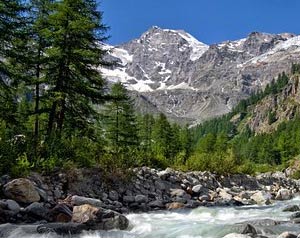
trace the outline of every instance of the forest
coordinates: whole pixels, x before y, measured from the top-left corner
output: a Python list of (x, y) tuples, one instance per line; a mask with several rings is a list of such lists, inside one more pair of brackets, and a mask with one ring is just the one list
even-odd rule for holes
[[(62, 1), (44, 0), (1, 0), (0, 5), (0, 130), (0, 175), (9, 173), (13, 176), (25, 175), (32, 171), (52, 172), (58, 168), (69, 169), (80, 167), (99, 167), (108, 172), (119, 170), (124, 171), (135, 166), (146, 166), (158, 168), (172, 167), (184, 170), (209, 170), (220, 174), (229, 173), (253, 173), (264, 170), (270, 170), (278, 166), (286, 166), (288, 161), (300, 154), (300, 124), (298, 117), (279, 126), (278, 130), (268, 134), (255, 135), (248, 127), (241, 130), (230, 119), (239, 113), (241, 121), (249, 113), (248, 108), (269, 95), (278, 93), (289, 83), (289, 75), (299, 73), (299, 65), (293, 65), (291, 74), (282, 73), (263, 90), (252, 94), (248, 99), (243, 100), (228, 114), (203, 123), (194, 128), (171, 123), (164, 114), (154, 115), (142, 115), (135, 112), (134, 103), (124, 85), (119, 83), (109, 86), (99, 72), (101, 66), (110, 65), (104, 59), (106, 52), (98, 46), (107, 39), (108, 27), (102, 23), (102, 15), (95, 0), (66, 0)], [(270, 113), (270, 123), (274, 119)]]

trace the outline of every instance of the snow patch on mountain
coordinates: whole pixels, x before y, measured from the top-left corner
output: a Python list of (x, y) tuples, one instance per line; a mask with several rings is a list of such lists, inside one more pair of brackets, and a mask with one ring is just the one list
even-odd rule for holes
[[(171, 32), (172, 32), (179, 35), (180, 36), (185, 40), (192, 49), (191, 55), (190, 56), (190, 60), (195, 61), (197, 60), (208, 50), (209, 46), (203, 43), (198, 41), (198, 40), (188, 33), (187, 33), (184, 31), (180, 30), (176, 30), (164, 29), (164, 31)], [(185, 50), (185, 47), (183, 46), (178, 50), (183, 51)]]

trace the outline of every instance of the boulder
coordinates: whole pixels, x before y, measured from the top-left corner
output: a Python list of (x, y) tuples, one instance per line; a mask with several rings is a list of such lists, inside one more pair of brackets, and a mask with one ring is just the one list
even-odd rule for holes
[(118, 191), (117, 193), (115, 190), (111, 190), (113, 191), (110, 191), (108, 195), (109, 199), (111, 199), (113, 201), (118, 201), (119, 197)]
[(197, 195), (199, 195), (199, 194), (208, 192), (208, 188), (207, 190), (203, 185), (198, 184), (200, 185), (196, 185), (192, 187), (192, 192)]
[(50, 216), (49, 211), (44, 205), (43, 203), (42, 203), (35, 202), (31, 204), (24, 209), (24, 212), (31, 216), (36, 217), (34, 218), (41, 219), (50, 220)]
[(30, 203), (37, 202), (40, 200), (40, 196), (38, 192), (31, 181), (27, 179), (21, 178), (19, 178), (11, 181), (4, 186), (4, 194), (6, 197), (21, 203)]
[(285, 209), (284, 207), (282, 211), (285, 212), (293, 212), (300, 211), (300, 209), (298, 205), (289, 205), (285, 207)]
[(53, 208), (50, 210), (50, 214), (52, 221), (60, 223), (69, 222), (71, 221), (72, 217), (72, 212), (68, 205), (64, 203), (59, 203), (61, 204), (58, 204)]
[(18, 203), (16, 201), (8, 199), (7, 201), (6, 199), (6, 204), (8, 209), (16, 213), (18, 213), (20, 211), (20, 207)]
[(255, 193), (250, 197), (253, 201), (255, 201), (256, 204), (262, 205), (264, 204), (268, 205), (272, 202), (270, 201), (272, 197), (273, 196), (269, 193), (264, 191), (259, 191)]
[(94, 207), (88, 204), (84, 204), (86, 205), (76, 206), (73, 209), (73, 211), (72, 222), (77, 223), (84, 224), (91, 230), (104, 230), (119, 229), (123, 230), (128, 228), (129, 222), (127, 218), (125, 216), (113, 211), (100, 208)]
[(148, 205), (149, 207), (154, 208), (162, 209), (166, 207), (165, 206), (162, 200), (155, 200), (148, 203)]
[(123, 202), (127, 203), (131, 203), (135, 202), (135, 197), (133, 196), (123, 196)]
[(177, 202), (174, 202), (166, 204), (166, 208), (169, 210), (181, 209), (185, 207), (184, 203)]
[(147, 203), (148, 201), (148, 197), (144, 195), (136, 195), (135, 198), (135, 202), (138, 203)]
[(245, 228), (244, 229), (241, 234), (250, 234), (254, 236), (255, 235), (257, 235), (257, 232), (254, 226), (250, 224), (246, 224)]
[(277, 193), (275, 197), (275, 200), (288, 200), (292, 198), (292, 194), (291, 194), (290, 190), (286, 189), (280, 189)]

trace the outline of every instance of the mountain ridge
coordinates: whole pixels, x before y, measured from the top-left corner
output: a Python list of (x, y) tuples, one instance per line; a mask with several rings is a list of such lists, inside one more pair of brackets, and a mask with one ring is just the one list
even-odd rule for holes
[(110, 82), (120, 81), (135, 94), (139, 94), (154, 106), (158, 112), (162, 112), (181, 122), (198, 123), (204, 120), (227, 113), (242, 99), (247, 97), (253, 92), (263, 88), (279, 73), (288, 70), (291, 64), (300, 60), (300, 37), (290, 33), (275, 34), (252, 32), (245, 38), (233, 41), (226, 41), (208, 46), (182, 30), (174, 30), (152, 27), (139, 38), (115, 47), (105, 45), (109, 52), (107, 60), (116, 64), (112, 67), (100, 69), (104, 77)]

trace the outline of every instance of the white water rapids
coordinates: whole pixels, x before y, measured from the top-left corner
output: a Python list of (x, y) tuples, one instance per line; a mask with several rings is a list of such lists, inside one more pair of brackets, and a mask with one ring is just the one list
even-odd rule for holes
[[(125, 231), (91, 232), (83, 234), (79, 236), (66, 236), (64, 237), (89, 238), (220, 238), (229, 233), (236, 232), (237, 223), (254, 220), (267, 219), (271, 219), (279, 221), (288, 221), (292, 212), (281, 212), (285, 206), (295, 204), (300, 205), (300, 198), (296, 198), (292, 200), (283, 202), (278, 202), (269, 206), (255, 206), (233, 207), (200, 207), (196, 209), (176, 212), (166, 211), (145, 213), (131, 214), (127, 215), (131, 225), (129, 229)], [(284, 231), (293, 231), (297, 234), (300, 233), (300, 228), (299, 224), (285, 223), (287, 224), (278, 225), (274, 227), (270, 226), (265, 234), (269, 237), (274, 237)], [(16, 230), (7, 238), (59, 238), (63, 237), (54, 234), (42, 235), (26, 235)]]

